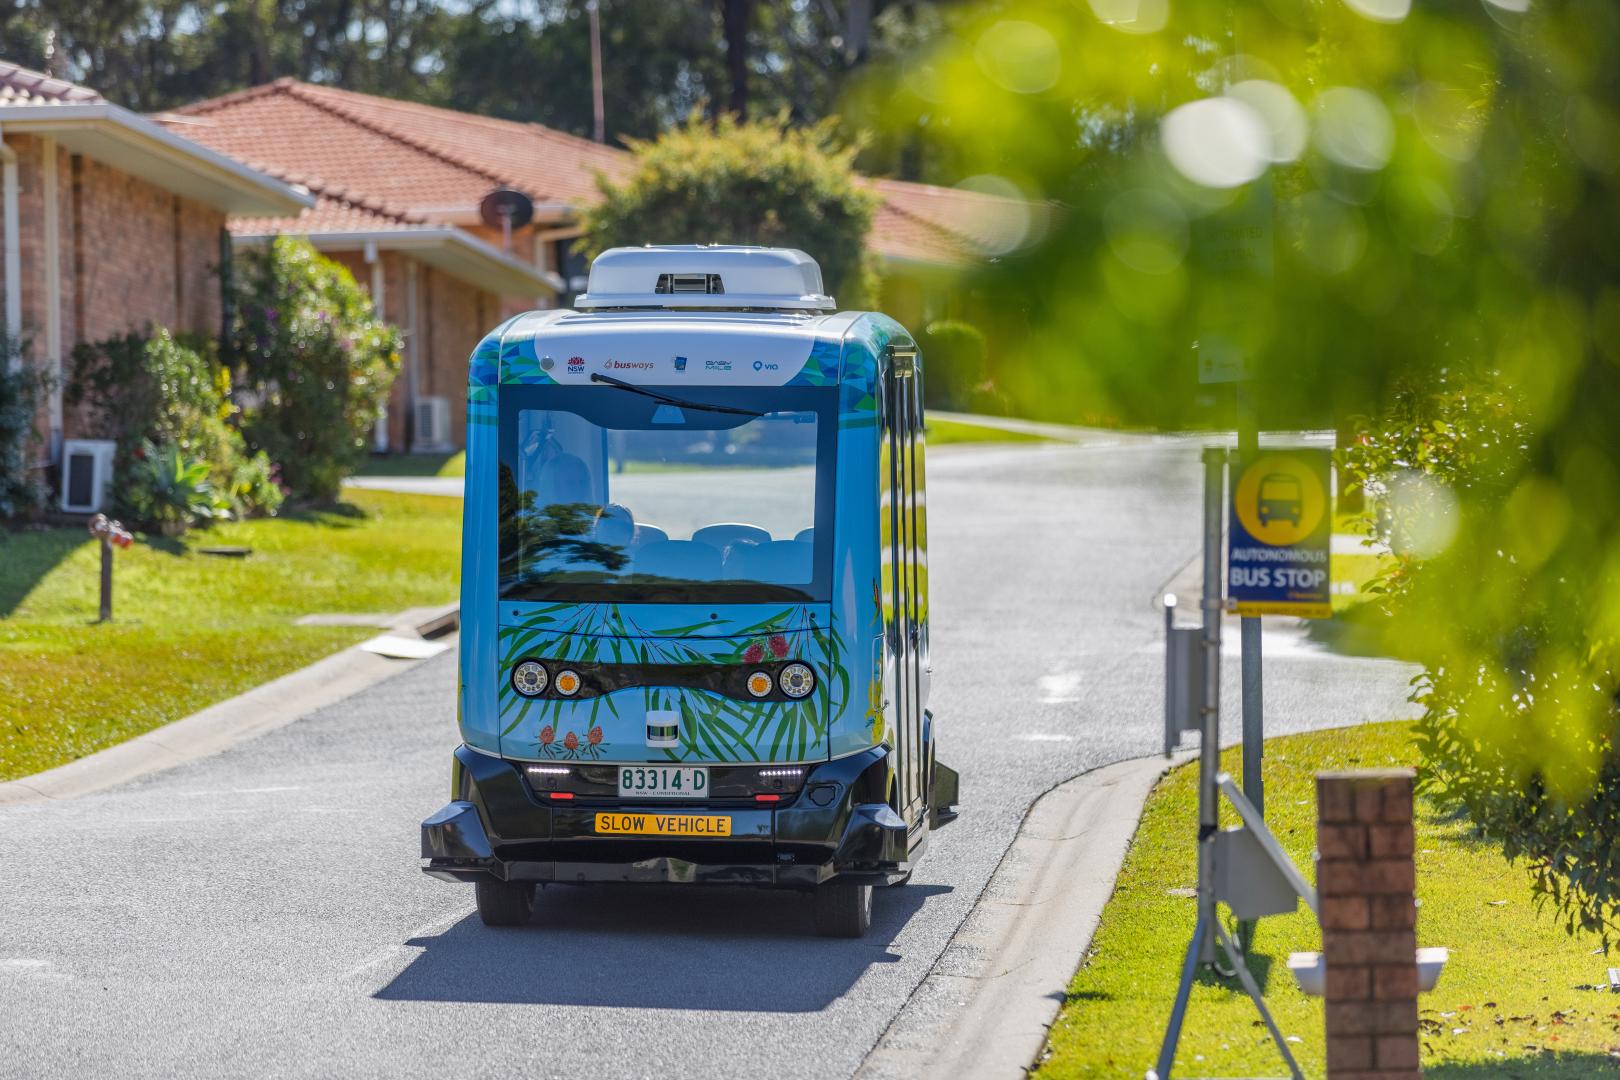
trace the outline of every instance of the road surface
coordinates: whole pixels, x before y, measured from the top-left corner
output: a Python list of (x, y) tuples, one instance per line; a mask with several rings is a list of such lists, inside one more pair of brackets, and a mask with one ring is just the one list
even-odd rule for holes
[[(418, 871), (418, 821), (447, 800), (455, 659), (447, 654), (346, 702), (212, 758), (69, 802), (0, 809), (0, 1077), (95, 1076), (843, 1077), (856, 1069), (968, 914), (1033, 799), (1054, 784), (1104, 763), (1156, 752), (1161, 735), (1161, 623), (1153, 597), (1195, 554), (1199, 537), (1196, 441), (1122, 436), (1079, 445), (942, 449), (929, 456), (936, 713), (942, 726), (939, 755), (963, 772), (962, 818), (939, 834), (910, 886), (879, 892), (872, 934), (861, 942), (817, 939), (805, 897), (762, 892), (551, 888), (541, 892), (534, 925), (520, 931), (487, 931), (473, 913), (472, 888), (428, 879)], [(1273, 733), (1405, 715), (1407, 668), (1387, 661), (1335, 658), (1282, 633), (1267, 671), (1268, 730)], [(1227, 733), (1237, 733), (1235, 655), (1227, 668)]]

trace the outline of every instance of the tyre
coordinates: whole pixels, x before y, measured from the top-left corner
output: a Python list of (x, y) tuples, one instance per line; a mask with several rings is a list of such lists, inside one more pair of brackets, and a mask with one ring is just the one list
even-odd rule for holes
[(908, 870), (904, 875), (897, 880), (891, 881), (887, 883), (886, 887), (893, 888), (901, 887), (909, 884), (912, 877), (912, 871)]
[(534, 887), (532, 883), (489, 880), (477, 882), (475, 886), (477, 909), (482, 922), (487, 926), (498, 927), (523, 926), (530, 920), (533, 911)]
[(817, 887), (814, 893), (814, 914), (817, 933), (827, 937), (861, 938), (871, 926), (873, 887), (868, 884), (851, 884), (834, 880)]

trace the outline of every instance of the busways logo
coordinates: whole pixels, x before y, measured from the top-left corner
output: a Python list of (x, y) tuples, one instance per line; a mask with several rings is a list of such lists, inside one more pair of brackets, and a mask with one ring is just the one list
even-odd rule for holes
[(652, 371), (655, 366), (653, 362), (647, 361), (625, 361), (612, 358), (608, 358), (603, 364), (604, 370), (623, 370)]

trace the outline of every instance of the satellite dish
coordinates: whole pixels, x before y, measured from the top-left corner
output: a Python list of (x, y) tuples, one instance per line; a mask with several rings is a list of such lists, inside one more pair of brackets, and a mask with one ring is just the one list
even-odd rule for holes
[(527, 224), (532, 220), (534, 208), (532, 200), (521, 191), (506, 187), (493, 189), (481, 201), (479, 207), (480, 218), (488, 226), (501, 229), (506, 249), (510, 253), (512, 231)]

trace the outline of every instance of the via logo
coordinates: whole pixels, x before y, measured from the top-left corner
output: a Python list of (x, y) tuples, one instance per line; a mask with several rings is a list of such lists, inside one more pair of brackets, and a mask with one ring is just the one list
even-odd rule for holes
[(776, 371), (779, 367), (778, 363), (755, 360), (753, 364), (753, 368), (756, 372), (765, 371)]
[(674, 367), (677, 372), (685, 372), (687, 365), (688, 357), (678, 355), (673, 357), (674, 363)]

